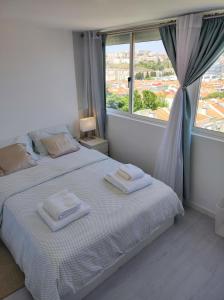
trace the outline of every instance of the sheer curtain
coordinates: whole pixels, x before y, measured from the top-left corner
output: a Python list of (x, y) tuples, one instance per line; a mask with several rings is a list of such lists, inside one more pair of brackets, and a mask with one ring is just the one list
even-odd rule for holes
[(163, 39), (164, 44), (175, 70), (180, 86), (175, 96), (171, 110), (168, 124), (166, 128), (161, 147), (159, 151), (158, 158), (156, 162), (154, 175), (172, 187), (176, 192), (180, 199), (183, 199), (183, 151), (182, 144), (183, 146), (183, 137), (184, 113), (190, 114), (189, 106), (186, 106), (186, 97), (187, 91), (185, 81), (189, 63), (192, 55), (194, 55), (199, 40), (202, 18), (201, 14), (191, 14), (178, 18), (176, 28), (176, 43), (175, 40), (174, 29), (170, 27), (170, 30), (162, 30), (166, 33)]
[(189, 200), (190, 195), (190, 157), (191, 133), (193, 122), (193, 114), (196, 110), (197, 100), (197, 93), (190, 94), (191, 87), (195, 85), (196, 89), (200, 81), (200, 77), (204, 74), (221, 54), (224, 50), (224, 17), (209, 19), (202, 21), (202, 17), (199, 13), (194, 15), (190, 14), (179, 18), (177, 22), (176, 31), (176, 44), (175, 41), (175, 28), (161, 29), (161, 34), (164, 45), (176, 71), (180, 86), (175, 97), (171, 111), (169, 122), (166, 129), (156, 164), (155, 171), (155, 176), (165, 182), (173, 188), (181, 199)]
[(84, 33), (76, 32), (73, 33), (74, 57), (75, 62), (76, 84), (79, 108), (80, 117), (96, 116), (97, 124), (97, 135), (103, 138), (105, 133), (105, 112), (104, 89), (104, 63), (103, 40), (102, 36), (98, 36), (95, 31), (82, 32)]

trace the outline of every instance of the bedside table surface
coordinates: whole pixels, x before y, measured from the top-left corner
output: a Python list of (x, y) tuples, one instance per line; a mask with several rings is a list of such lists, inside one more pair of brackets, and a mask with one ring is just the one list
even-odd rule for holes
[(107, 143), (107, 140), (101, 138), (95, 137), (97, 138), (87, 140), (81, 139), (79, 141), (81, 144), (86, 145), (84, 144), (91, 146), (89, 147), (93, 147), (96, 146), (100, 144)]

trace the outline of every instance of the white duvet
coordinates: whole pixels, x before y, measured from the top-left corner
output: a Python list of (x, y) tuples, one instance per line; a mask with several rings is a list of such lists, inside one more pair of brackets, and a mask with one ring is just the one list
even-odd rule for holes
[[(75, 294), (115, 261), (132, 247), (147, 236), (154, 229), (167, 219), (183, 212), (182, 206), (175, 193), (166, 185), (154, 179), (152, 184), (146, 188), (128, 195), (124, 194), (103, 179), (107, 173), (115, 171), (119, 163), (96, 151), (81, 148), (81, 150), (54, 160), (49, 160), (36, 167), (28, 169), (0, 178), (0, 196), (1, 236), (13, 255), (16, 261), (25, 274), (25, 282), (26, 286), (36, 300), (59, 300), (70, 294)], [(38, 204), (51, 195), (65, 188), (74, 193), (82, 200), (91, 206), (90, 214), (72, 223), (58, 232), (52, 232), (36, 212)]]

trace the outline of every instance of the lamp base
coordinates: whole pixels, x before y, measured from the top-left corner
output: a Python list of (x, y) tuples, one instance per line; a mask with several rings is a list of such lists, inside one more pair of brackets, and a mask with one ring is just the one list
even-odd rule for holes
[(81, 138), (85, 141), (93, 140), (97, 138), (94, 136), (88, 136)]

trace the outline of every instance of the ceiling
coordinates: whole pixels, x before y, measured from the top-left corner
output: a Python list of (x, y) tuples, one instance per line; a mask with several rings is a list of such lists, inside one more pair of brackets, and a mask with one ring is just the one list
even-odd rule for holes
[(214, 9), (224, 8), (224, 4), (223, 0), (0, 0), (0, 18), (9, 19), (18, 19), (24, 21), (31, 21), (51, 26), (77, 30), (103, 29), (123, 26), (129, 24), (140, 24), (164, 18), (176, 16), (186, 13)]

